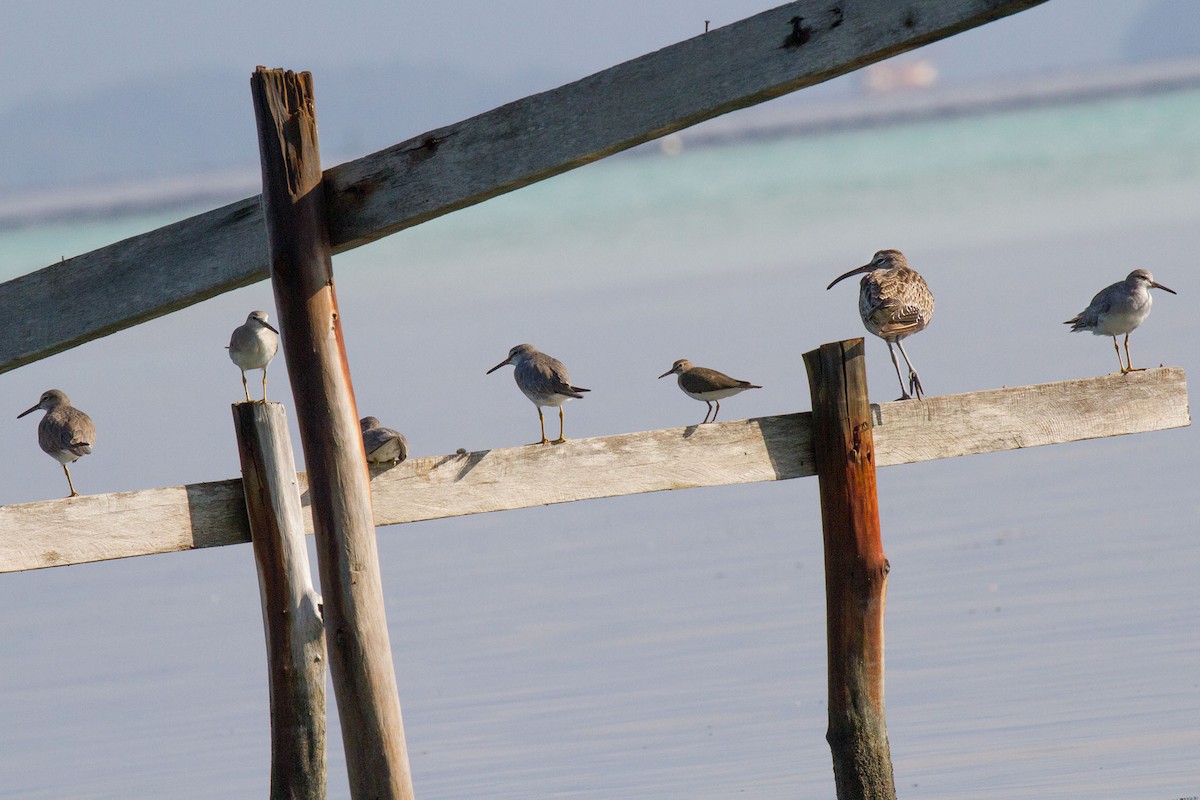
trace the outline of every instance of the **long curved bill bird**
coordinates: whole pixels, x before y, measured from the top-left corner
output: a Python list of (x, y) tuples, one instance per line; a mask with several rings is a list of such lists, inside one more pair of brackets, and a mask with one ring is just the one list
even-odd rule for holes
[(278, 332), (268, 321), (268, 314), (264, 311), (258, 310), (250, 313), (244, 323), (233, 331), (228, 349), (230, 358), (241, 370), (246, 402), (251, 402), (245, 373), (247, 369), (262, 369), (263, 398), (262, 402), (266, 403), (266, 389), (267, 367), (277, 353), (279, 344)]
[[(1122, 281), (1113, 284), (1099, 291), (1085, 310), (1063, 323), (1072, 325), (1071, 331), (1090, 331), (1094, 334), (1112, 336), (1118, 359), (1120, 372), (1124, 374), (1136, 370), (1132, 366), (1129, 351), (1129, 334), (1141, 324), (1150, 314), (1153, 298), (1149, 290), (1155, 288), (1174, 294), (1174, 290), (1155, 282), (1151, 273), (1144, 269), (1135, 269)], [(1121, 360), (1121, 351), (1116, 338), (1124, 333), (1125, 361)]]
[(43, 393), (37, 404), (18, 415), (18, 419), (40, 409), (47, 412), (38, 425), (38, 441), (41, 449), (61, 464), (68, 481), (71, 497), (77, 497), (67, 465), (90, 453), (95, 442), (95, 426), (87, 414), (72, 406), (66, 394), (60, 390), (52, 389)]
[(675, 373), (679, 387), (688, 397), (708, 403), (705, 417), (700, 424), (704, 424), (711, 421), (715, 422), (720, 406), (719, 401), (749, 389), (763, 388), (748, 382), (732, 378), (716, 370), (692, 365), (686, 358), (675, 361), (671, 369), (659, 376), (659, 380)]
[[(827, 286), (827, 290), (846, 278), (865, 273), (860, 283), (859, 310), (864, 325), (869, 332), (885, 340), (901, 386), (902, 394), (899, 400), (922, 399), (924, 392), (919, 377), (902, 345), (902, 339), (926, 329), (934, 313), (934, 297), (922, 276), (910, 267), (904, 255), (899, 250), (889, 249), (876, 252), (871, 262), (841, 275)], [(908, 382), (907, 389), (892, 345), (899, 348), (908, 368)]]
[[(487, 375), (510, 363), (515, 366), (514, 378), (522, 393), (536, 406), (541, 426), (541, 438), (539, 444), (565, 442), (563, 412), (563, 404), (571, 399), (581, 399), (584, 393), (591, 390), (572, 385), (567, 369), (559, 360), (539, 351), (532, 344), (521, 344), (511, 348), (507, 358), (487, 371)], [(542, 407), (559, 407), (560, 433), (558, 438), (553, 441), (546, 439)]]

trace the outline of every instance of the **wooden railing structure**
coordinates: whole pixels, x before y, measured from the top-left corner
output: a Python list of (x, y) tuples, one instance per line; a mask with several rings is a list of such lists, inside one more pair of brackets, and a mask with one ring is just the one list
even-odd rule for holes
[[(830, 659), (830, 739), (839, 798), (895, 796), (882, 709), (882, 613), (886, 574), (873, 487), (875, 467), (1190, 425), (1185, 375), (1176, 368), (873, 405), (865, 397), (861, 340), (827, 345), (807, 355), (815, 411), (572, 441), (561, 445), (463, 452), (367, 470), (358, 437), (345, 430), (355, 417), (329, 256), (703, 121), (813, 84), (1032, 6), (1043, 0), (947, 0), (899, 4), (889, 0), (800, 0), (322, 172), (317, 151), (311, 78), (259, 68), (252, 80), (263, 160), (264, 193), (0, 284), (0, 373), (271, 276), (310, 475), (295, 475), (282, 417), (274, 405), (234, 407), (244, 478), (0, 507), (0, 573), (248, 542), (253, 528), (268, 637), (272, 698), (272, 797), (324, 797), (324, 675), (302, 675), (328, 647), (343, 728), (353, 797), (413, 797), (390, 659), (373, 555), (373, 527), (591, 498), (820, 475), (825, 528)], [(325, 607), (313, 592), (300, 530), (316, 531)], [(62, 308), (65, 286), (103, 300), (83, 307)]]

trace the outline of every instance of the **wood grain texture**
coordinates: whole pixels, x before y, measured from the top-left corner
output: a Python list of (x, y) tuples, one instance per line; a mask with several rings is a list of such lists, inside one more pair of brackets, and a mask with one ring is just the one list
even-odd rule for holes
[[(798, 478), (814, 475), (810, 414), (801, 413), (571, 441), (557, 446), (529, 446), (411, 459), (398, 465), (370, 470), (376, 525), (385, 525), (653, 491)], [(877, 467), (1187, 426), (1190, 422), (1185, 372), (1179, 367), (1167, 367), (1141, 372), (871, 405)], [(185, 486), (53, 500), (0, 507), (0, 573), (237, 543), (250, 542), (240, 479)], [(305, 507), (308, 503), (306, 475), (298, 475)]]
[(253, 546), (266, 637), (271, 729), (271, 761), (270, 798), (274, 800), (323, 800), (326, 796), (326, 646), (320, 599), (313, 586), (305, 537), (304, 520), (285, 408), (280, 403), (246, 402), (232, 405), (248, 515), (251, 522)]
[(875, 453), (862, 338), (826, 344), (803, 355), (812, 399), (813, 448), (819, 484), (824, 553), (827, 623), (828, 721), (827, 740), (831, 749), (838, 800), (895, 800), (896, 795), (884, 707), (884, 614), (889, 566), (883, 551), (877, 491)]
[[(790, 3), (608, 69), (565, 86), (525, 98), (326, 171), (331, 246), (336, 253), (563, 172), (711, 118), (815, 84), (922, 45), (1039, 4), (1045, 0), (943, 0), (915, 5), (883, 0), (806, 0)], [(259, 197), (253, 197), (51, 266), (0, 285), (0, 373), (268, 277), (268, 263)], [(95, 298), (82, 306), (71, 297)]]
[(263, 178), (263, 202), (274, 296), (308, 473), (310, 503), (324, 605), (330, 673), (338, 708), (351, 797), (357, 800), (412, 800), (414, 795), (384, 603), (369, 478), (344, 341), (332, 267), (311, 74), (258, 67), (251, 80)]

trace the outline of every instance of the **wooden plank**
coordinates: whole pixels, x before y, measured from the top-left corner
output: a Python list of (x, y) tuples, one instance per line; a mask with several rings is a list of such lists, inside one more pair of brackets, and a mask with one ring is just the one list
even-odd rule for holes
[[(803, 0), (782, 6), (641, 57), (548, 92), (531, 96), (328, 170), (327, 179), (331, 244), (336, 254), (419, 223), (552, 176), (716, 116), (810, 86), (905, 51), (1040, 4), (1043, 0), (950, 0), (914, 5), (884, 0)], [(0, 285), (0, 373), (267, 277), (268, 261), (259, 199), (254, 197), (59, 263)], [(80, 295), (93, 299), (87, 305), (69, 302)]]
[[(577, 440), (553, 447), (529, 446), (410, 459), (398, 465), (371, 469), (375, 524), (386, 525), (636, 493), (813, 476), (810, 414), (803, 413)], [(928, 398), (922, 401), (872, 404), (877, 466), (884, 466), (1188, 426), (1190, 422), (1185, 372), (1179, 367), (1167, 367), (1142, 372)], [(0, 507), (0, 573), (250, 541), (240, 480), (63, 499)], [(300, 474), (301, 492), (307, 506), (306, 477)]]
[(306, 462), (309, 467), (309, 492), (326, 625), (332, 633), (327, 642), (331, 677), (338, 708), (351, 797), (361, 799), (412, 800), (414, 795), (385, 611), (368, 470), (347, 360), (331, 258), (311, 74), (258, 67), (251, 79), (263, 177), (263, 206), (267, 227), (272, 284)]

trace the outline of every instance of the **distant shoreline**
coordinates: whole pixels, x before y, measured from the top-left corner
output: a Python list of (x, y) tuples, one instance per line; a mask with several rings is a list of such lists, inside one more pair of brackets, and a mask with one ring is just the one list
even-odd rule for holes
[[(1091, 102), (1119, 97), (1200, 88), (1200, 58), (1187, 60), (1042, 75), (971, 86), (905, 90), (809, 105), (760, 106), (729, 114), (632, 149), (634, 155), (677, 153), (683, 148), (708, 147), (744, 142), (971, 116), (1051, 105)], [(30, 191), (0, 199), (0, 231), (39, 225), (94, 220), (207, 205), (218, 206), (258, 194), (261, 180), (257, 166), (162, 178)]]

